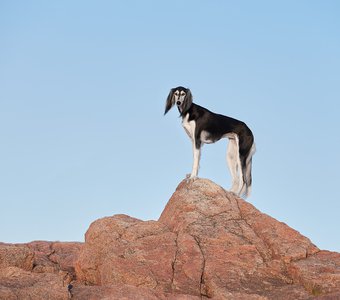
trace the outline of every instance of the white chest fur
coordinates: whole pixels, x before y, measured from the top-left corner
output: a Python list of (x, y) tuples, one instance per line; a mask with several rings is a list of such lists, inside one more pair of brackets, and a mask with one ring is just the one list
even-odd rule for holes
[(192, 120), (190, 121), (188, 121), (189, 117), (189, 114), (188, 114), (183, 118), (182, 123), (182, 125), (187, 133), (191, 140), (194, 140), (194, 136), (195, 132), (196, 122)]

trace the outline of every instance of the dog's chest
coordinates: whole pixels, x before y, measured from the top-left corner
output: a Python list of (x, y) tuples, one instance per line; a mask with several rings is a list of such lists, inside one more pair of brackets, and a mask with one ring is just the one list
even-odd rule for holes
[(183, 118), (182, 123), (182, 125), (188, 135), (192, 140), (194, 139), (194, 135), (195, 131), (196, 123), (194, 120), (189, 121), (189, 114), (188, 114)]

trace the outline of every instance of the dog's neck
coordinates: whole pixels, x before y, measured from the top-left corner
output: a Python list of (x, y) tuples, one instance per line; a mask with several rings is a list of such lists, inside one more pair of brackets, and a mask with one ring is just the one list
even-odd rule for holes
[(194, 105), (194, 103), (191, 103), (190, 107), (189, 107), (185, 110), (182, 111), (182, 113), (179, 107), (177, 107), (180, 114), (180, 118), (181, 116), (183, 120), (184, 119), (187, 113), (191, 110)]

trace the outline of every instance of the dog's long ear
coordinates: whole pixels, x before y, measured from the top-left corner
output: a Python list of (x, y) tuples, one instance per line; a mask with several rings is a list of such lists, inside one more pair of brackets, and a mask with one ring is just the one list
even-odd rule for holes
[(171, 89), (166, 101), (166, 105), (164, 115), (170, 110), (175, 103), (174, 104), (174, 99), (173, 95), (175, 91), (175, 88)]
[(191, 106), (193, 102), (193, 99), (190, 89), (187, 89), (186, 93), (186, 97), (185, 97), (182, 109), (182, 115), (186, 113), (189, 109)]

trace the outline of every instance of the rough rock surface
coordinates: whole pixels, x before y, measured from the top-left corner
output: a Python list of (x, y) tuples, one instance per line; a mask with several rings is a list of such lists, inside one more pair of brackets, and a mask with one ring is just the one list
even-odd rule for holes
[(83, 300), (110, 299), (176, 299), (180, 300), (203, 299), (319, 299), (323, 300), (340, 299), (340, 253), (321, 251), (306, 238), (290, 227), (258, 211), (254, 206), (226, 191), (209, 180), (199, 179), (190, 182), (182, 181), (166, 206), (158, 221), (143, 221), (124, 215), (117, 215), (100, 219), (92, 223), (85, 236), (85, 243), (36, 242), (16, 245), (0, 244), (0, 299), (79, 299)]
[(4, 299), (8, 300), (15, 299), (23, 300), (34, 299), (43, 299), (58, 300), (69, 299), (68, 284), (75, 279), (74, 265), (83, 243), (71, 243), (51, 242), (37, 241), (26, 244), (8, 244), (0, 243), (0, 300)]
[(98, 220), (92, 224), (86, 234), (86, 241), (76, 266), (77, 279), (89, 286), (124, 287), (143, 287), (143, 291), (153, 292), (145, 299), (166, 298), (171, 295), (177, 299), (200, 299), (204, 298), (223, 299), (309, 299), (315, 296), (333, 293), (333, 297), (340, 297), (340, 254), (320, 250), (305, 237), (286, 225), (258, 211), (254, 206), (230, 193), (208, 180), (200, 179), (189, 183), (182, 181), (168, 203), (158, 221), (149, 221), (145, 222), (123, 215), (118, 215)]

